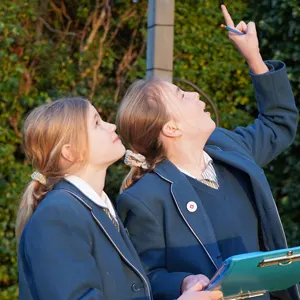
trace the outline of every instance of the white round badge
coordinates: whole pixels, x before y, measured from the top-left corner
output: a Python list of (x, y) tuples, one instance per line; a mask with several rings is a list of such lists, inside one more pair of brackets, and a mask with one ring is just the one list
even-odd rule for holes
[(195, 202), (191, 201), (187, 203), (187, 210), (190, 212), (195, 212), (197, 209), (197, 204)]

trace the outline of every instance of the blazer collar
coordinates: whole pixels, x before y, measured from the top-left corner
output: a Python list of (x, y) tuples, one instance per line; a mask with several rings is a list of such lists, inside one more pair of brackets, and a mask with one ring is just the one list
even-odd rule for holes
[(131, 246), (131, 242), (128, 236), (123, 228), (122, 223), (118, 216), (117, 217), (120, 227), (120, 232), (118, 232), (112, 222), (106, 214), (102, 208), (97, 205), (80, 191), (79, 189), (69, 182), (64, 179), (55, 185), (54, 190), (64, 190), (70, 194), (74, 197), (74, 201), (77, 201), (83, 205), (89, 210), (90, 210), (91, 216), (98, 226), (103, 232), (119, 254), (123, 260), (139, 273), (142, 278), (147, 281), (146, 277), (139, 261), (138, 255), (133, 251)]
[[(236, 168), (247, 173), (251, 177), (259, 178), (260, 182), (263, 176), (265, 178), (263, 170), (256, 164), (254, 160), (252, 160), (246, 156), (239, 153), (235, 151), (224, 151), (217, 146), (209, 145), (204, 148), (205, 152), (214, 160), (219, 160), (219, 161)], [(175, 184), (179, 182), (181, 183), (184, 176), (181, 172), (177, 172), (179, 171), (177, 167), (167, 159), (158, 164), (154, 170), (154, 172), (158, 174), (166, 180), (171, 182)]]
[[(153, 171), (162, 178), (170, 183), (173, 191), (173, 197), (176, 203), (178, 203), (178, 208), (183, 214), (186, 219), (190, 224), (192, 229), (204, 245), (204, 246), (211, 256), (216, 266), (217, 264), (216, 254), (218, 256), (218, 250), (216, 245), (214, 248), (214, 233), (208, 217), (201, 204), (198, 210), (203, 214), (203, 218), (195, 220), (191, 214), (187, 212), (186, 207), (187, 203), (197, 197), (193, 189), (188, 181), (182, 173), (168, 160), (163, 160)], [(224, 151), (219, 147), (215, 145), (207, 145), (204, 150), (211, 156), (213, 160), (217, 160), (244, 172), (249, 176), (250, 182), (253, 188), (254, 196), (254, 200), (258, 209), (260, 216), (264, 216), (268, 211), (277, 217), (273, 221), (284, 238), (284, 234), (276, 206), (274, 203), (273, 196), (263, 170), (255, 163), (255, 161), (237, 151)], [(262, 220), (263, 234), (266, 245), (277, 245), (275, 234), (267, 233), (268, 224), (267, 220)], [(286, 245), (280, 245), (283, 247)]]
[[(198, 196), (185, 175), (176, 168), (177, 167), (167, 159), (158, 164), (154, 171), (157, 175), (171, 184), (171, 193), (178, 210), (187, 225), (203, 247), (211, 261), (216, 267), (220, 267), (220, 259), (221, 255), (217, 243), (213, 228), (209, 218), (200, 200), (197, 204), (197, 212), (190, 212), (187, 208), (188, 202), (198, 200)], [(245, 172), (249, 175), (251, 183), (259, 190), (259, 186), (267, 184), (267, 182), (262, 169), (252, 160), (246, 156), (234, 151), (224, 151), (220, 148), (214, 145), (209, 145), (204, 149), (213, 160), (217, 160)], [(257, 203), (259, 211), (266, 209), (265, 204)], [(272, 202), (267, 205), (273, 207)], [(259, 199), (262, 197), (255, 197), (255, 199)]]
[(251, 159), (247, 156), (240, 153), (241, 152), (233, 151), (224, 151), (220, 148), (218, 146), (212, 145), (208, 145), (205, 147), (205, 151), (211, 156), (213, 160), (218, 160), (221, 162), (234, 167), (249, 174), (249, 176), (253, 176), (257, 177), (258, 175), (263, 174), (263, 170), (257, 165), (255, 161)]
[(197, 206), (197, 210), (191, 213), (188, 209), (188, 203), (191, 201), (195, 202), (198, 196), (185, 175), (181, 172), (168, 160), (163, 160), (154, 170), (155, 173), (163, 179), (167, 181), (171, 184), (171, 192), (173, 199), (180, 214), (184, 221), (200, 244), (206, 252), (209, 258), (215, 267), (219, 268), (222, 262), (220, 258), (221, 256), (213, 228), (208, 216), (201, 202), (198, 201)]
[[(250, 182), (253, 188), (253, 192), (255, 196), (254, 199), (256, 203), (258, 210), (262, 213), (265, 211), (272, 209), (278, 211), (274, 202), (272, 193), (265, 175), (263, 169), (258, 166), (255, 161), (251, 159), (247, 156), (235, 151), (222, 151), (219, 147), (215, 146), (207, 146), (205, 149), (214, 160), (219, 160), (219, 161), (244, 172), (249, 176)], [(265, 201), (261, 201), (262, 197), (263, 197)]]
[[(222, 151), (219, 147), (213, 146), (207, 146), (206, 151), (211, 155), (213, 159), (217, 159), (222, 162), (234, 167), (244, 172), (249, 176), (250, 182), (253, 188), (254, 200), (262, 222), (263, 237), (265, 244), (268, 248), (274, 249), (274, 247), (279, 249), (287, 246), (286, 238), (274, 199), (269, 184), (262, 168), (261, 168), (252, 160), (246, 156), (234, 151)], [(281, 235), (282, 239), (278, 239), (278, 235)], [(270, 227), (271, 220), (273, 229)]]

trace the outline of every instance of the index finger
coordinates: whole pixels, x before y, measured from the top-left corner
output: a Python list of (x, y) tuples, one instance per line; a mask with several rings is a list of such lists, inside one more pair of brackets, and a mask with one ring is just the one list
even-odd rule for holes
[(231, 27), (235, 27), (234, 24), (234, 23), (225, 5), (221, 5), (222, 12), (225, 20), (226, 25)]

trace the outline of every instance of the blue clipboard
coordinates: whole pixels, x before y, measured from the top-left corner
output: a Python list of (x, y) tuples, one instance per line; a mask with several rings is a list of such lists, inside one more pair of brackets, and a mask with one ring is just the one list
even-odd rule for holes
[(267, 292), (272, 292), (286, 289), (300, 282), (300, 246), (298, 247), (265, 252), (256, 252), (232, 256), (225, 260), (222, 266), (211, 280), (206, 290), (221, 290), (226, 300), (246, 299), (264, 295)]

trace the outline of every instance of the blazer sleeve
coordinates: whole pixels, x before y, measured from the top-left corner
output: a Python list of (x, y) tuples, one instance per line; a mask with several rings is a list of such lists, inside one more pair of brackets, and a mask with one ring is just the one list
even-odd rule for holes
[(225, 134), (229, 136), (241, 145), (254, 159), (259, 166), (264, 166), (272, 160), (285, 149), (294, 141), (296, 133), (299, 113), (295, 103), (293, 94), (287, 74), (285, 64), (279, 61), (265, 61), (270, 70), (268, 73), (257, 75), (250, 72), (254, 86), (256, 99), (258, 103), (258, 109), (259, 113), (257, 118), (253, 124), (247, 127), (237, 127), (234, 131), (222, 130)]
[[(88, 225), (82, 220), (83, 216), (79, 212), (86, 208), (83, 207), (79, 209), (74, 206), (80, 205), (72, 199), (68, 201), (68, 196), (62, 194), (60, 201), (55, 201), (55, 204), (45, 205), (36, 211), (29, 222), (22, 236), (26, 261), (30, 271), (26, 275), (26, 281), (31, 283), (32, 290), (31, 293), (37, 296), (33, 299), (50, 300), (56, 299), (59, 300), (75, 299), (94, 300), (104, 299), (101, 289), (101, 277), (91, 252), (92, 239), (88, 229)], [(55, 197), (61, 197), (58, 192)]]
[(139, 256), (143, 266), (149, 278), (154, 299), (162, 299), (166, 300), (171, 299), (177, 299), (181, 294), (181, 284), (183, 279), (192, 273), (180, 272), (168, 272), (166, 268), (166, 247), (163, 227), (156, 215), (145, 203), (137, 199), (132, 195), (125, 191), (119, 197), (117, 202), (118, 212), (121, 219)]

